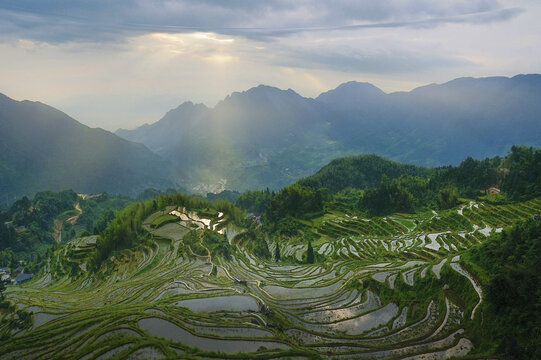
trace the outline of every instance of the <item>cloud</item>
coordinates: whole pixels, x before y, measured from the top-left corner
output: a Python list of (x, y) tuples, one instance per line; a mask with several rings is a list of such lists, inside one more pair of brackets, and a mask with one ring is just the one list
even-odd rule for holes
[(541, 43), (541, 2), (530, 0), (313, 0), (233, 0), (229, 1), (161, 0), (63, 0), (47, 1), (25, 0), (0, 0), (0, 77), (3, 83), (0, 91), (14, 98), (39, 100), (59, 108), (85, 123), (106, 128), (130, 127), (160, 118), (166, 110), (188, 100), (212, 105), (227, 94), (264, 83), (282, 88), (292, 88), (305, 96), (313, 96), (348, 80), (369, 81), (388, 92), (408, 89), (431, 82), (441, 82), (463, 76), (511, 75), (538, 72)]
[(355, 0), (312, 1), (304, 0), (269, 0), (265, 1), (237, 0), (230, 1), (210, 0), (203, 1), (197, 0), (164, 1), (148, 0), (129, 1), (125, 0), (61, 1), (6, 0), (0, 3), (0, 33), (9, 36), (53, 43), (77, 41), (90, 42), (117, 42), (141, 33), (165, 32), (174, 33), (206, 32), (260, 39), (268, 39), (306, 32), (353, 30), (372, 28), (417, 27), (433, 27), (447, 23), (482, 23), (508, 20), (519, 14), (521, 9), (503, 7), (497, 0), (413, 0), (391, 1)]
[(451, 55), (418, 52), (401, 49), (381, 50), (360, 50), (353, 48), (343, 47), (340, 49), (319, 49), (299, 50), (292, 49), (287, 52), (287, 56), (276, 61), (277, 65), (292, 67), (296, 67), (320, 69), (329, 69), (337, 71), (353, 73), (378, 74), (390, 74), (420, 72), (428, 71), (433, 69), (464, 66), (465, 65), (472, 65), (472, 62), (462, 58)]

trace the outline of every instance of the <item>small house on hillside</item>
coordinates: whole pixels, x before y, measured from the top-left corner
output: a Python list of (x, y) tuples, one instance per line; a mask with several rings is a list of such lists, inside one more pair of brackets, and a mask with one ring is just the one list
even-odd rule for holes
[(496, 184), (492, 184), (494, 185), (490, 185), (486, 191), (486, 194), (499, 194), (500, 192), (499, 186)]
[(24, 274), (24, 269), (20, 264), (15, 270), (12, 275), (15, 277), (20, 274)]
[(32, 274), (21, 273), (16, 276), (14, 284), (17, 285), (27, 281), (33, 278), (33, 274)]
[(17, 277), (19, 274), (23, 274), (24, 273), (24, 269), (20, 264), (15, 270), (13, 274), (14, 277)]

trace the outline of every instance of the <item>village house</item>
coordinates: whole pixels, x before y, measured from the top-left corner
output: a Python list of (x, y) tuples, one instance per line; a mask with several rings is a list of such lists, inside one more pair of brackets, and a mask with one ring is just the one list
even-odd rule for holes
[(16, 277), (20, 274), (24, 273), (24, 266), (23, 268), (20, 264), (15, 270), (13, 274), (11, 274), (15, 277)]
[(21, 273), (19, 273), (16, 277), (14, 283), (16, 285), (20, 284), (29, 280), (33, 278), (33, 274)]
[(499, 186), (496, 184), (492, 184), (494, 185), (490, 185), (486, 191), (486, 194), (499, 194), (500, 192)]

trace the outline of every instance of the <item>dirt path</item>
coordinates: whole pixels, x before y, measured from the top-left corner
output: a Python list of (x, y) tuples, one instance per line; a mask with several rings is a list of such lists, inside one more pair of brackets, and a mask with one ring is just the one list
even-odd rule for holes
[(61, 237), (62, 225), (62, 221), (61, 221), (57, 219), (55, 220), (54, 221), (54, 230), (53, 237), (57, 243), (60, 243), (62, 239)]
[(66, 221), (72, 224), (72, 225), (76, 225), (75, 224), (80, 216), (81, 216), (82, 212), (82, 210), (80, 206), (79, 202), (76, 202), (74, 207), (78, 212), (78, 214), (67, 219)]
[(200, 233), (199, 241), (200, 245), (207, 250), (208, 256), (207, 254), (208, 260), (207, 260), (210, 264), (215, 265), (212, 262), (212, 258), (210, 250), (203, 244), (204, 238), (204, 231)]

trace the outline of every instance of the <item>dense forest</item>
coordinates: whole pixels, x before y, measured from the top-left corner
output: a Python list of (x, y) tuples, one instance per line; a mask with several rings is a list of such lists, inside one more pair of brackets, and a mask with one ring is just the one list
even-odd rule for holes
[[(77, 194), (70, 190), (58, 193), (48, 192), (43, 192), (36, 194), (32, 200), (25, 197), (17, 201), (5, 212), (0, 212), (0, 265), (5, 266), (12, 266), (16, 258), (22, 258), (28, 260), (34, 260), (38, 254), (44, 252), (44, 247), (53, 244), (55, 240), (53, 236), (54, 221), (60, 214), (73, 209)], [(70, 230), (66, 235), (71, 236), (74, 235)]]
[(32, 200), (26, 197), (18, 200), (5, 210), (0, 212), (0, 266), (8, 266), (15, 267), (19, 260), (27, 261), (39, 261), (48, 248), (58, 243), (68, 241), (73, 237), (98, 233), (104, 230), (106, 226), (114, 217), (114, 211), (124, 207), (134, 200), (125, 196), (102, 194), (79, 196), (71, 190), (66, 190), (58, 193), (49, 191), (37, 193)]
[(299, 180), (298, 184), (303, 187), (320, 188), (325, 188), (331, 193), (336, 193), (347, 188), (364, 189), (375, 188), (379, 183), (384, 175), (391, 180), (399, 177), (403, 175), (409, 175), (423, 177), (427, 177), (430, 169), (419, 166), (402, 164), (373, 154), (371, 155), (352, 156), (333, 160), (312, 176)]
[(458, 204), (460, 198), (474, 199), (480, 196), (485, 196), (488, 188), (494, 185), (502, 190), (502, 194), (494, 197), (501, 201), (531, 198), (541, 194), (541, 150), (532, 148), (513, 146), (508, 157), (477, 160), (470, 157), (464, 160), (460, 165), (434, 168), (426, 168), (399, 164), (374, 155), (365, 155), (335, 160), (315, 174), (277, 192), (265, 191), (247, 191), (238, 198), (237, 204), (247, 211), (262, 215), (264, 220), (269, 223), (275, 223), (286, 217), (308, 218), (319, 214), (324, 210), (337, 209), (355, 211), (371, 216), (391, 214), (397, 212), (412, 212), (424, 209), (448, 209)]
[(496, 234), (480, 245), (473, 247), (463, 256), (466, 261), (483, 281), (486, 295), (482, 307), (483, 316), (475, 319), (474, 330), (478, 342), (483, 349), (489, 353), (499, 353), (511, 358), (520, 358), (537, 359), (541, 358), (541, 319), (539, 315), (541, 302), (541, 221), (529, 220), (518, 224), (500, 234)]

